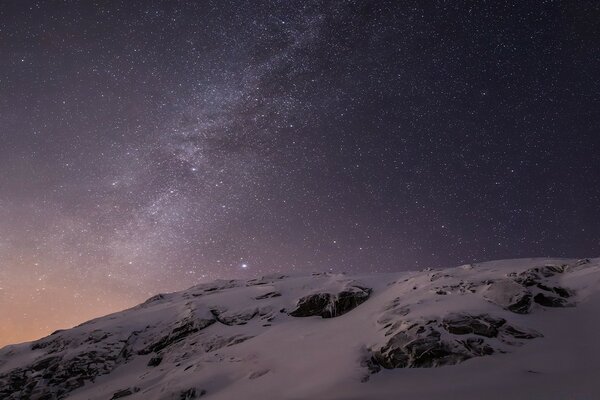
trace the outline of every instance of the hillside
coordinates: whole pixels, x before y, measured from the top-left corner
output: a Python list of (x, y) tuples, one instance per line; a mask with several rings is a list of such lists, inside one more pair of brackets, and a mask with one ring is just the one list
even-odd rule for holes
[(252, 280), (215, 281), (175, 293), (157, 295), (134, 308), (99, 318), (34, 342), (8, 346), (0, 350), (0, 398), (5, 399), (242, 399), (585, 399), (600, 398), (600, 384), (596, 381), (600, 363), (600, 259), (571, 260), (559, 259), (522, 259), (473, 264), (447, 269), (352, 276), (343, 274), (275, 275)]

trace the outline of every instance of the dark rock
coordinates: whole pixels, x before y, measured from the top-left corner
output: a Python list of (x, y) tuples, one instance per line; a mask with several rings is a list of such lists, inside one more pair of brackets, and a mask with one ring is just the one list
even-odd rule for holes
[(205, 395), (206, 391), (205, 390), (201, 390), (199, 391), (194, 388), (190, 388), (190, 389), (181, 392), (179, 398), (179, 400), (191, 400), (196, 399)]
[(161, 364), (163, 358), (161, 355), (157, 355), (157, 356), (151, 358), (146, 366), (155, 367)]
[(193, 319), (189, 318), (180, 322), (179, 326), (176, 327), (167, 335), (138, 352), (140, 354), (147, 354), (159, 351), (174, 344), (199, 331), (211, 325), (216, 322), (216, 319)]
[(496, 337), (498, 334), (498, 328), (503, 325), (506, 321), (500, 318), (496, 318), (486, 315), (473, 316), (469, 315), (456, 315), (443, 319), (443, 327), (450, 333), (459, 335), (472, 334), (487, 337)]
[(229, 337), (225, 337), (217, 335), (211, 337), (203, 341), (201, 346), (205, 352), (209, 352), (217, 350), (226, 347), (234, 346), (252, 338), (252, 336), (237, 334)]
[(532, 303), (532, 296), (530, 293), (526, 293), (521, 296), (516, 298), (514, 303), (509, 305), (507, 308), (509, 311), (520, 314), (526, 314), (530, 312)]
[(505, 325), (502, 330), (502, 333), (510, 336), (517, 339), (532, 339), (544, 336), (538, 332), (532, 331), (528, 331), (509, 325)]
[(542, 293), (538, 293), (538, 294), (534, 296), (534, 301), (539, 304), (545, 307), (569, 307), (574, 306), (563, 298), (554, 296), (547, 295)]
[[(507, 344), (518, 345), (523, 344), (513, 339), (531, 339), (542, 336), (538, 332), (524, 330), (510, 325), (503, 319), (484, 314), (480, 315), (457, 314), (438, 320), (418, 321), (409, 325), (405, 322), (394, 324), (388, 333), (395, 328), (395, 334), (389, 338), (385, 344), (378, 349), (371, 349), (371, 357), (363, 359), (362, 365), (372, 373), (376, 373), (381, 368), (425, 368), (456, 364), (471, 358), (491, 355), (498, 351), (503, 352), (502, 348), (493, 348), (492, 343), (498, 343), (497, 339)], [(463, 337), (454, 339), (445, 335), (443, 340), (439, 328), (445, 329), (451, 334)]]
[(560, 296), (560, 297), (567, 298), (571, 297), (574, 293), (569, 289), (557, 286), (551, 287), (548, 286), (543, 284), (538, 284), (537, 287), (543, 290), (548, 292), (552, 292)]
[(281, 295), (281, 293), (274, 291), (272, 291), (259, 296), (255, 297), (256, 300), (259, 300), (269, 298), (280, 297)]
[(121, 398), (129, 396), (140, 391), (140, 389), (136, 387), (132, 388), (129, 388), (121, 390), (118, 391), (114, 393), (111, 399), (112, 400)]
[(542, 279), (551, 277), (557, 274), (564, 273), (568, 267), (565, 265), (558, 266), (554, 265), (545, 265), (547, 266), (535, 267), (527, 270), (518, 274), (515, 281), (524, 286), (528, 287), (537, 285), (542, 283)]
[(334, 298), (333, 310), (330, 311), (329, 317), (333, 317), (341, 315), (353, 309), (368, 299), (372, 289), (354, 287), (357, 289), (355, 290), (345, 290), (339, 293), (336, 298)]
[[(463, 346), (441, 340), (441, 336), (439, 332), (431, 327), (425, 327), (421, 325), (414, 325), (406, 330), (398, 333), (389, 339), (385, 346), (373, 353), (372, 364), (380, 366), (387, 369), (398, 368), (420, 368), (437, 367), (461, 362), (471, 357)], [(369, 370), (376, 371), (377, 367), (371, 366)]]
[(30, 367), (34, 371), (39, 371), (47, 369), (53, 364), (57, 364), (61, 359), (61, 357), (55, 356), (51, 357), (49, 357), (37, 362)]
[(555, 287), (552, 288), (552, 291), (557, 294), (561, 297), (566, 298), (573, 296), (573, 292), (571, 290), (564, 288), (555, 286)]
[(297, 317), (320, 316), (324, 318), (330, 318), (342, 315), (353, 309), (368, 299), (371, 293), (371, 289), (354, 286), (339, 292), (336, 296), (329, 293), (319, 293), (306, 296), (301, 298), (297, 303), (296, 309), (290, 312), (289, 315)]
[(248, 379), (252, 380), (257, 379), (265, 375), (270, 372), (270, 369), (261, 369), (263, 370), (253, 371), (253, 372), (249, 374)]
[(526, 314), (530, 312), (532, 303), (532, 297), (531, 292), (520, 284), (510, 279), (504, 279), (492, 282), (491, 282), (488, 287), (484, 290), (483, 295), (485, 299), (494, 303), (512, 312), (520, 314)]
[(459, 341), (465, 348), (475, 356), (479, 356), (490, 355), (494, 353), (494, 349), (490, 346), (481, 338), (469, 338), (463, 341)]
[(221, 323), (229, 326), (240, 325), (245, 325), (249, 321), (256, 317), (260, 312), (258, 308), (252, 308), (239, 311), (227, 312), (223, 313), (218, 316), (217, 321)]
[(304, 317), (322, 315), (325, 311), (330, 305), (332, 296), (328, 293), (319, 293), (315, 294), (306, 296), (299, 299), (295, 310), (292, 311), (288, 314), (295, 317)]

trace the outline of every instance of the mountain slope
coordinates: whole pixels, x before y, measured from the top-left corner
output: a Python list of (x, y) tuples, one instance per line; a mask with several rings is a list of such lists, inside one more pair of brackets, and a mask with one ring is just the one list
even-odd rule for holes
[(0, 399), (192, 399), (196, 398), (219, 399), (398, 399), (506, 399), (587, 399), (600, 397), (596, 376), (600, 366), (600, 343), (596, 337), (600, 327), (600, 260), (527, 259), (498, 261), (446, 269), (354, 276), (323, 274), (304, 276), (270, 276), (248, 281), (220, 281), (199, 285), (181, 292), (155, 296), (139, 306), (61, 331), (35, 342), (9, 346), (0, 350)]

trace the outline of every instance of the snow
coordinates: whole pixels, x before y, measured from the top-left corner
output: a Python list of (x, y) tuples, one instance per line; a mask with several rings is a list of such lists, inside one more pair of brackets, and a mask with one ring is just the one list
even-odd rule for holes
[[(424, 399), (600, 399), (597, 373), (600, 369), (600, 341), (596, 340), (600, 327), (600, 259), (592, 259), (587, 263), (564, 259), (522, 259), (497, 261), (445, 269), (350, 276), (339, 274), (271, 276), (249, 281), (220, 281), (196, 286), (181, 292), (157, 296), (134, 308), (93, 320), (35, 342), (9, 346), (0, 350), (0, 380), (16, 368), (26, 369), (50, 356), (62, 357), (62, 363), (84, 354), (97, 354), (92, 366), (100, 372), (102, 363), (109, 365), (106, 371), (66, 394), (67, 399), (109, 399), (118, 391), (131, 388), (133, 393), (125, 399), (181, 399), (182, 393), (194, 389), (197, 397), (212, 399)], [(541, 333), (542, 337), (511, 344), (493, 338), (488, 341), (497, 350), (494, 354), (436, 368), (407, 368), (387, 369), (371, 374), (363, 363), (372, 352), (384, 345), (389, 338), (386, 331), (419, 321), (443, 318), (456, 313), (487, 314), (506, 319), (511, 325)], [(524, 289), (514, 282), (514, 276), (533, 267), (569, 265), (566, 271), (547, 278), (551, 285), (567, 288), (575, 292), (575, 307), (549, 308), (534, 303), (529, 314), (517, 314), (506, 309), (512, 298)], [(329, 293), (334, 294), (353, 287), (372, 288), (371, 298), (345, 314), (332, 318), (289, 316), (299, 299), (310, 294)], [(39, 389), (53, 388), (49, 381), (32, 372), (28, 379), (37, 382)], [(158, 366), (148, 366), (148, 361), (159, 354), (163, 358)], [(442, 337), (452, 339), (448, 331)]]

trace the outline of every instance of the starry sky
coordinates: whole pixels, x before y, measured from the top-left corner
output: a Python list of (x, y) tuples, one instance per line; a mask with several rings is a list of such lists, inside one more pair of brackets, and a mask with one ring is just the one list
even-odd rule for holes
[(248, 278), (263, 274), (318, 271), (379, 272), (447, 266), (494, 259), (543, 256), (600, 256), (600, 5), (595, 1), (527, 1), (487, 2), (440, 1), (148, 0), (3, 0), (0, 4), (0, 332), (0, 345), (31, 339), (140, 302), (151, 295), (218, 278)]

